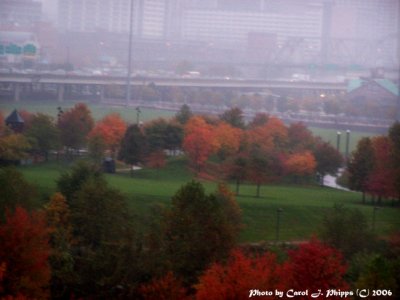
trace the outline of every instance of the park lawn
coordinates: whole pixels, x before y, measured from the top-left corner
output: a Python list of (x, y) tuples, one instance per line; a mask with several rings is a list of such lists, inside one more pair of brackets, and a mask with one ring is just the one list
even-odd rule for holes
[[(38, 112), (46, 114), (56, 118), (58, 113), (58, 107), (61, 107), (64, 111), (72, 107), (79, 102), (67, 101), (62, 103), (55, 101), (31, 101), (11, 102), (0, 101), (0, 111), (6, 116), (11, 113), (14, 109), (21, 110), (25, 110), (32, 113), (38, 113)], [(136, 123), (137, 119), (137, 112), (135, 107), (114, 106), (83, 101), (90, 110), (94, 119), (98, 120), (110, 113), (119, 113), (123, 119), (130, 123)], [(172, 112), (164, 110), (145, 108), (140, 107), (141, 112), (139, 117), (140, 121), (146, 122), (160, 117), (169, 118), (175, 115), (175, 112)]]
[[(273, 241), (276, 237), (277, 209), (281, 208), (283, 210), (280, 216), (280, 240), (294, 241), (307, 239), (318, 231), (324, 216), (336, 204), (342, 204), (346, 207), (359, 209), (367, 216), (371, 226), (373, 206), (360, 204), (360, 193), (341, 191), (325, 187), (313, 186), (279, 185), (266, 185), (261, 188), (261, 198), (255, 198), (256, 187), (252, 185), (242, 185), (237, 200), (242, 210), (244, 226), (240, 238), (241, 242)], [(144, 169), (135, 171), (132, 177), (129, 172), (105, 175), (110, 185), (127, 195), (130, 206), (137, 217), (141, 220), (147, 219), (151, 207), (158, 204), (170, 206), (170, 199), (181, 186), (194, 178), (186, 168), (186, 161), (181, 159), (174, 159), (163, 169), (158, 170)], [(20, 167), (27, 180), (38, 186), (44, 200), (56, 190), (56, 180), (64, 170), (69, 169), (67, 164), (46, 163), (38, 165)], [(400, 229), (399, 209), (386, 206), (377, 211), (376, 218), (376, 232), (381, 235), (388, 235), (393, 229)], [(217, 184), (212, 182), (203, 182), (205, 189), (209, 193), (216, 190)], [(234, 190), (233, 184), (230, 189)]]

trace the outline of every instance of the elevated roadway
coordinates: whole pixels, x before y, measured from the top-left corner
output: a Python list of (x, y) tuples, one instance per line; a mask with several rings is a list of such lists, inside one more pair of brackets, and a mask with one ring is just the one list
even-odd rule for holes
[[(249, 88), (272, 89), (276, 88), (289, 89), (305, 89), (346, 91), (346, 83), (323, 82), (315, 81), (284, 81), (256, 79), (198, 78), (164, 77), (137, 77), (131, 77), (131, 84), (138, 86), (153, 83), (157, 86), (197, 87), (224, 88)], [(29, 74), (7, 73), (0, 73), (0, 83), (17, 83), (28, 84), (33, 83), (56, 84), (89, 85), (126, 85), (127, 81), (126, 77), (118, 76), (98, 76), (68, 75), (44, 74)]]

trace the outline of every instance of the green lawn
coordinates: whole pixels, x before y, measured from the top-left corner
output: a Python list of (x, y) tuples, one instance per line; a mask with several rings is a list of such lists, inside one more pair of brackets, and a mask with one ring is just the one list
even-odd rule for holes
[[(368, 219), (372, 220), (373, 206), (360, 204), (360, 194), (313, 186), (294, 186), (268, 185), (262, 187), (260, 198), (255, 198), (255, 186), (244, 184), (241, 188), (241, 195), (236, 198), (243, 212), (243, 219), (245, 226), (241, 235), (241, 242), (256, 242), (264, 240), (275, 240), (277, 209), (282, 208), (280, 227), (280, 236), (282, 240), (300, 240), (309, 238), (312, 234), (317, 232), (324, 214), (328, 212), (335, 203), (341, 203), (347, 207), (360, 209), (366, 215)], [(133, 177), (126, 173), (106, 175), (110, 185), (120, 190), (128, 196), (130, 206), (139, 217), (145, 217), (152, 205), (159, 203), (169, 205), (171, 196), (178, 190), (180, 186), (192, 179), (192, 175), (186, 170), (184, 159), (174, 159), (163, 170), (152, 170), (146, 169), (135, 171)], [(55, 181), (68, 165), (51, 163), (40, 165), (19, 167), (27, 179), (39, 187), (41, 192), (48, 197), (55, 189)], [(383, 236), (389, 233), (395, 228), (400, 229), (399, 208), (392, 208), (388, 206), (377, 211), (376, 220), (376, 231)], [(216, 184), (211, 182), (203, 182), (208, 193), (216, 190)]]
[[(56, 101), (46, 101), (42, 102), (36, 101), (4, 102), (0, 102), (0, 111), (2, 111), (5, 117), (15, 109), (20, 110), (25, 110), (34, 113), (39, 112), (47, 114), (56, 118), (58, 111), (58, 106), (65, 110), (73, 106), (76, 102), (66, 102), (60, 103)], [(108, 105), (91, 103), (86, 102), (95, 120), (101, 119), (104, 116), (112, 112), (119, 113), (123, 119), (130, 123), (135, 123), (137, 119), (137, 113), (135, 107), (112, 106)], [(169, 111), (154, 109), (141, 108), (140, 121), (148, 121), (160, 117), (168, 118), (173, 116), (175, 113)]]

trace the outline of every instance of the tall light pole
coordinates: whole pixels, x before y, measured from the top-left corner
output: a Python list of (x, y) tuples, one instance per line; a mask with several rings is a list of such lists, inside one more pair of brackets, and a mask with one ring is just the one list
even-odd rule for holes
[(348, 160), (349, 156), (349, 150), (350, 134), (350, 130), (346, 130), (346, 144), (345, 157), (346, 161)]
[(339, 131), (337, 131), (337, 141), (336, 145), (337, 151), (341, 152), (340, 151), (340, 146), (341, 132)]
[(129, 27), (129, 31), (128, 60), (127, 70), (126, 89), (126, 106), (128, 106), (130, 101), (131, 95), (131, 88), (130, 84), (131, 78), (131, 74), (132, 54), (132, 36), (133, 16), (133, 0), (130, 0), (130, 12)]

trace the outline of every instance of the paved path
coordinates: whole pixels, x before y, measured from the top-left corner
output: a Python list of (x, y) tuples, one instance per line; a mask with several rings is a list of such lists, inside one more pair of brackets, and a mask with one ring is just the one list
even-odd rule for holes
[(343, 171), (343, 169), (339, 169), (338, 174), (335, 176), (330, 175), (326, 175), (323, 180), (324, 186), (332, 187), (333, 188), (347, 191), (351, 191), (350, 190), (337, 184), (336, 181), (339, 176), (340, 178), (340, 176)]

